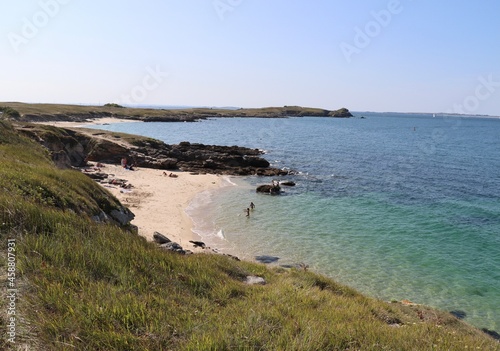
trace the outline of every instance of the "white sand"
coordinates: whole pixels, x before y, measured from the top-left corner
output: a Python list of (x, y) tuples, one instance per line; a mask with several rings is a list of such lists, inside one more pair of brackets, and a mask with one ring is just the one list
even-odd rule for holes
[(139, 123), (143, 123), (142, 121), (138, 120), (123, 119), (110, 117), (105, 117), (103, 118), (98, 118), (86, 121), (87, 122), (58, 121), (36, 122), (32, 122), (35, 123), (54, 126), (64, 128), (74, 128), (87, 126), (94, 125), (100, 125), (114, 123), (129, 123), (134, 122)]
[[(192, 175), (186, 172), (174, 172), (144, 168), (137, 168), (133, 171), (127, 170), (120, 166), (106, 164), (101, 171), (115, 176), (110, 178), (126, 179), (133, 187), (129, 189), (124, 189), (119, 186), (104, 184), (107, 189), (135, 214), (135, 218), (131, 223), (139, 227), (139, 234), (143, 236), (148, 240), (153, 240), (153, 233), (157, 231), (178, 243), (185, 249), (193, 249), (193, 245), (188, 240), (201, 240), (192, 230), (193, 224), (185, 210), (197, 193), (220, 187), (222, 178), (216, 175)], [(178, 176), (177, 178), (170, 177), (163, 175), (164, 171), (168, 174), (172, 173)]]

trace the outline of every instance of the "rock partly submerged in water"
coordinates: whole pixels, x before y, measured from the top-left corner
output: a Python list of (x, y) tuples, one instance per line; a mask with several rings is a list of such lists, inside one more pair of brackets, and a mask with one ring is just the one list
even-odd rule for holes
[(280, 194), (281, 190), (280, 186), (278, 185), (272, 184), (265, 184), (257, 187), (256, 192), (258, 193), (262, 193), (267, 194), (276, 195)]
[(274, 256), (262, 255), (254, 257), (256, 260), (262, 263), (268, 264), (276, 262), (281, 258)]

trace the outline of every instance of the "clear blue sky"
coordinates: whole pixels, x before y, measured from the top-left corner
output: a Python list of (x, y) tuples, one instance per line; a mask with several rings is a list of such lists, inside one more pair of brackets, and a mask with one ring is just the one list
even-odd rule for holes
[(326, 0), (153, 0), (134, 1), (114, 0), (23, 0), (0, 2), (0, 101), (103, 104), (107, 102), (166, 105), (194, 105), (255, 107), (293, 105), (312, 106), (332, 109), (346, 107), (353, 111), (454, 112), (500, 115), (500, 0), (469, 1), (391, 0), (354, 1)]

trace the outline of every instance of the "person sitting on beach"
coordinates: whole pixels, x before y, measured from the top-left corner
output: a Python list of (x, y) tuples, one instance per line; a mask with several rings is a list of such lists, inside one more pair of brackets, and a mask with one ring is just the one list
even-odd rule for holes
[(134, 165), (132, 164), (128, 164), (128, 161), (126, 157), (123, 157), (121, 160), (121, 166), (126, 169), (128, 170), (132, 170), (133, 172), (134, 168)]
[(170, 172), (169, 177), (177, 178), (178, 176), (178, 175), (171, 173)]

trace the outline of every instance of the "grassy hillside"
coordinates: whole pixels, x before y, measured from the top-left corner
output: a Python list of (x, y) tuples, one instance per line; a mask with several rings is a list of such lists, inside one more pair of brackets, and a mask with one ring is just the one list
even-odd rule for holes
[[(1, 272), (6, 282), (2, 285), (1, 328), (6, 331), (10, 322), (8, 288), (16, 287), (15, 312), (15, 344), (10, 343), (5, 332), (0, 333), (0, 349), (23, 349), (28, 346), (35, 350), (464, 350), (500, 350), (498, 342), (447, 313), (425, 307), (383, 302), (362, 296), (355, 291), (317, 274), (293, 269), (269, 269), (263, 265), (237, 261), (221, 255), (197, 255), (183, 256), (161, 250), (155, 245), (115, 225), (94, 223), (89, 217), (104, 208), (117, 206), (116, 200), (85, 176), (70, 170), (62, 171), (53, 167), (43, 149), (30, 141), (21, 137), (6, 123), (0, 121), (0, 232), (2, 243)], [(248, 285), (243, 282), (248, 275), (261, 276), (267, 281), (266, 285)], [(15, 279), (7, 278), (8, 262), (16, 262)], [(8, 247), (14, 248), (15, 261), (8, 259)]]

